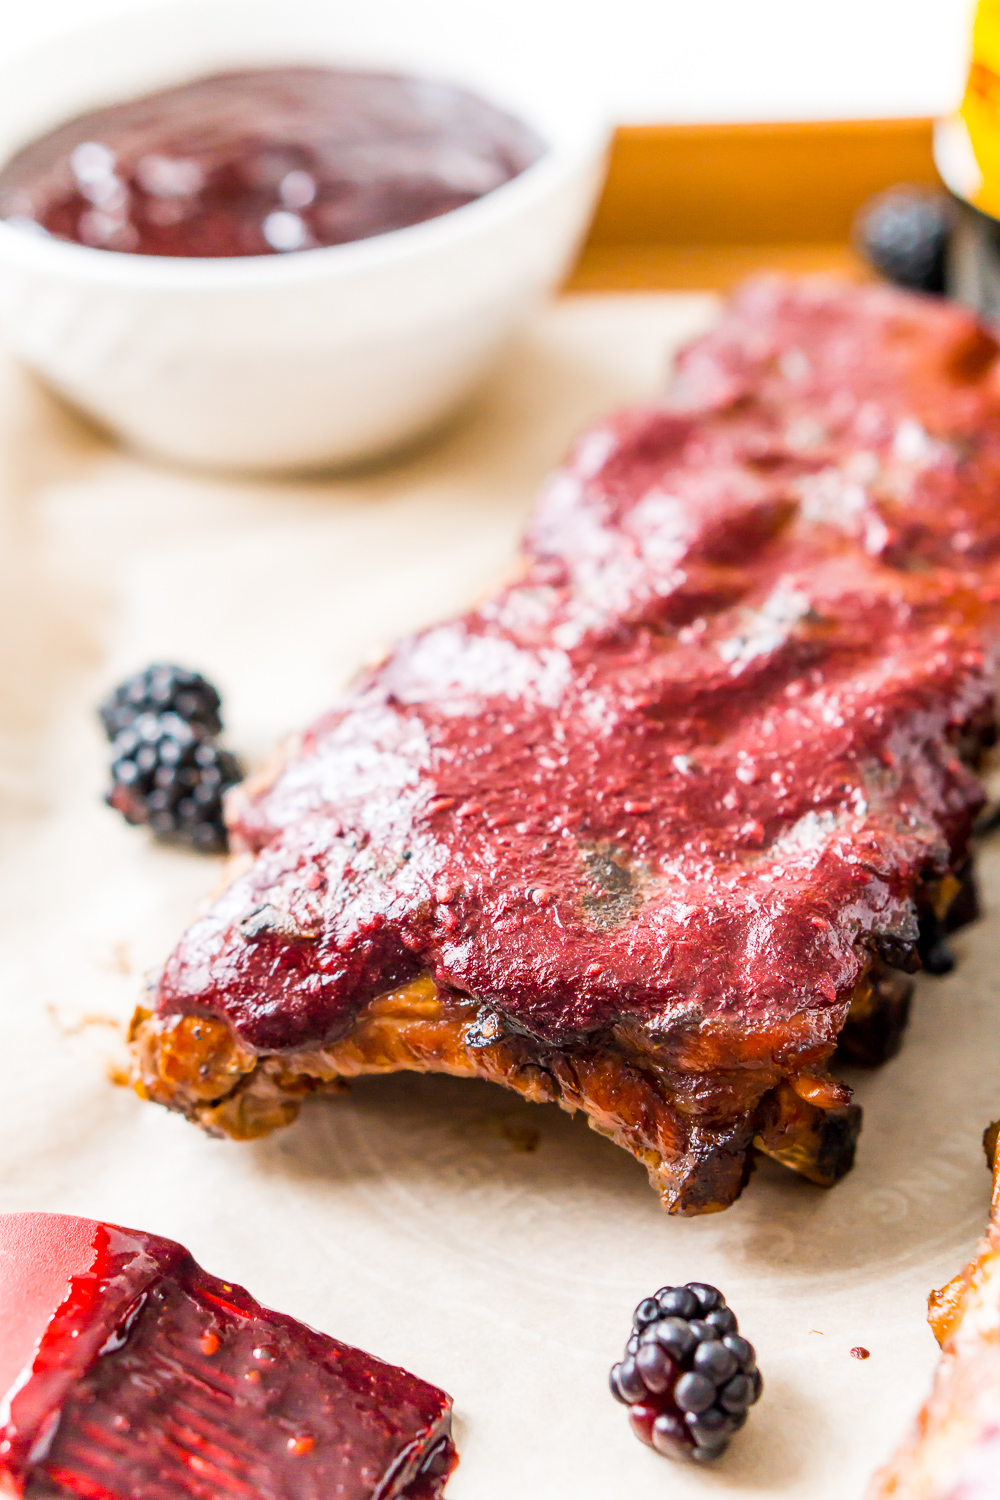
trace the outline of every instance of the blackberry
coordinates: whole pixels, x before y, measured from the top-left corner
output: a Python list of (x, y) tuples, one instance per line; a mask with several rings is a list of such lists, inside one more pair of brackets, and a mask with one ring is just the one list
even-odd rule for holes
[(170, 664), (156, 663), (135, 674), (119, 685), (99, 707), (98, 713), (109, 739), (114, 741), (117, 735), (132, 725), (143, 714), (174, 714), (192, 726), (196, 726), (209, 736), (218, 734), (223, 726), (220, 715), (221, 699), (215, 688), (197, 672)]
[(854, 237), (859, 252), (879, 274), (898, 286), (931, 293), (944, 293), (946, 252), (955, 217), (953, 204), (945, 195), (917, 187), (898, 186), (877, 195), (862, 208), (855, 222)]
[(197, 726), (186, 722), (175, 713), (144, 714), (140, 716), (114, 738), (111, 770), (112, 784), (104, 799), (133, 825), (146, 824), (159, 838), (188, 845), (207, 853), (226, 852), (228, 844), (222, 813), (223, 792), (243, 778), (237, 757), (220, 747)]
[(692, 1282), (683, 1287), (665, 1287), (637, 1306), (623, 1359), (612, 1367), (609, 1384), (614, 1397), (628, 1406), (631, 1428), (642, 1441), (668, 1457), (705, 1462), (720, 1456), (734, 1432), (744, 1425), (749, 1407), (759, 1399), (763, 1386), (753, 1346), (738, 1334), (737, 1319), (716, 1287)]

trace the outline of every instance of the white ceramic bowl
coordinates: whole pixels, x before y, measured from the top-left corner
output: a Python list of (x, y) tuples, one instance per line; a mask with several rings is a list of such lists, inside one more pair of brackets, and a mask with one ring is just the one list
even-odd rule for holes
[(191, 464), (244, 471), (307, 469), (366, 459), (404, 444), (445, 417), (487, 372), (513, 330), (563, 275), (589, 219), (602, 177), (607, 130), (600, 108), (562, 58), (541, 55), (528, 37), (518, 49), (491, 45), (479, 8), (428, 0), (190, 0), (128, 15), (49, 40), (0, 67), (0, 161), (37, 135), (83, 110), (225, 68), (307, 61), (391, 69), (450, 80), (471, 88), (533, 125), (551, 149), (523, 174), (478, 201), (422, 224), (346, 245), (275, 256), (220, 259), (149, 257), (91, 249), (0, 223), (0, 317), (8, 346), (55, 390), (139, 450)]

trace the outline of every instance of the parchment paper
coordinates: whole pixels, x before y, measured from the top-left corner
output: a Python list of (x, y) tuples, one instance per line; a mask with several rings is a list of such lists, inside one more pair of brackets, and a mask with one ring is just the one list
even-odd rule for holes
[[(666, 1218), (635, 1161), (554, 1108), (529, 1106), (490, 1085), (410, 1076), (359, 1082), (345, 1098), (312, 1104), (293, 1128), (255, 1145), (213, 1141), (105, 1077), (122, 1044), (106, 1018), (127, 1019), (147, 971), (159, 963), (218, 874), (218, 862), (157, 847), (101, 804), (107, 754), (92, 709), (108, 686), (153, 658), (175, 659), (204, 669), (224, 690), (228, 741), (251, 761), (331, 702), (342, 681), (384, 640), (468, 603), (506, 567), (535, 488), (577, 429), (606, 407), (656, 391), (668, 347), (713, 316), (709, 297), (566, 299), (544, 314), (464, 419), (418, 453), (369, 475), (291, 483), (218, 480), (165, 470), (114, 450), (5, 365), (0, 371), (2, 502), (0, 581), (0, 843), (1, 1207), (72, 1211), (157, 1231), (183, 1240), (209, 1269), (245, 1284), (261, 1299), (440, 1383), (455, 1396), (461, 1460), (448, 1500), (510, 1500), (514, 1497), (644, 1500), (750, 1492), (796, 1500), (860, 1500), (870, 1471), (892, 1448), (925, 1393), (937, 1352), (924, 1320), (925, 1295), (963, 1263), (985, 1220), (989, 1186), (979, 1135), (1000, 1109), (995, 915), (957, 938), (960, 966), (949, 979), (922, 981), (904, 1053), (880, 1071), (851, 1077), (867, 1115), (857, 1166), (845, 1183), (826, 1193), (765, 1162), (731, 1211), (694, 1222)], [(720, 1283), (758, 1348), (766, 1395), (725, 1459), (713, 1470), (679, 1468), (638, 1445), (606, 1387), (607, 1366), (620, 1354), (634, 1303), (662, 1284), (696, 1278)], [(987, 845), (981, 862), (987, 913), (1000, 911), (1000, 858)]]

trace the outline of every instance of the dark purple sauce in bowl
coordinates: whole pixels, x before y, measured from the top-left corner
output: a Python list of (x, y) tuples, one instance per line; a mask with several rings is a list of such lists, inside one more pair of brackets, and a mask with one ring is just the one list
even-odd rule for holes
[(609, 127), (597, 89), (569, 65), (563, 50), (519, 38), (510, 46), (485, 46), (480, 24), (430, 27), (431, 0), (370, 0), (354, 8), (317, 0), (158, 0), (155, 4), (40, 41), (0, 64), (0, 315), (6, 345), (56, 391), (136, 449), (171, 460), (221, 470), (286, 472), (368, 461), (412, 442), (451, 414), (485, 377), (520, 324), (565, 274), (591, 214), (601, 181)]
[(145, 255), (218, 258), (269, 255), (343, 244), (424, 222), (478, 199), (516, 177), (543, 155), (546, 146), (532, 128), (474, 94), (455, 85), (393, 73), (299, 66), (220, 73), (82, 114), (22, 147), (0, 171), (0, 217), (90, 247)]

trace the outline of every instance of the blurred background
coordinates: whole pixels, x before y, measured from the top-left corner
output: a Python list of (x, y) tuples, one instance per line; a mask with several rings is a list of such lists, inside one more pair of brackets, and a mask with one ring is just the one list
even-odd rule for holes
[[(808, 0), (592, 0), (412, 0), (427, 10), (429, 25), (472, 24), (481, 27), (484, 46), (521, 52), (542, 34), (562, 41), (568, 58), (592, 74), (595, 87), (605, 91), (613, 116), (622, 121), (712, 121), (853, 118), (939, 114), (955, 107), (961, 94), (972, 14), (971, 0)], [(34, 0), (30, 7), (5, 0), (0, 56), (73, 23), (142, 8), (156, 0)]]
[[(10, 0), (0, 40), (0, 145), (19, 146), (84, 107), (141, 94), (148, 87), (255, 61), (258, 65), (319, 56), (330, 39), (336, 62), (357, 43), (369, 63), (467, 83), (528, 122), (550, 146), (536, 176), (495, 202), (497, 236), (472, 214), (438, 227), (470, 238), (453, 265), (437, 251), (420, 286), (411, 267), (394, 283), (401, 305), (390, 311), (388, 270), (378, 293), (349, 288), (332, 262), (303, 259), (287, 276), (304, 278), (300, 295), (257, 288), (245, 309), (237, 309), (239, 276), (229, 268), (205, 304), (192, 292), (123, 294), (121, 278), (161, 283), (163, 263), (105, 268), (116, 284), (109, 303), (91, 292), (86, 262), (16, 234), (0, 236), (0, 308), (10, 346), (55, 389), (135, 447), (171, 459), (218, 467), (276, 470), (355, 461), (408, 439), (471, 387), (530, 306), (558, 287), (575, 292), (725, 290), (755, 270), (884, 277), (913, 289), (956, 296), (991, 317), (1000, 317), (1000, 208), (976, 196), (1000, 179), (1000, 157), (986, 184), (975, 152), (996, 153), (1000, 127), (990, 114), (973, 145), (965, 119), (933, 125), (958, 110), (968, 72), (974, 0), (562, 0), (306, 0), (304, 4), (196, 1), (179, 12), (157, 0), (41, 0), (15, 11)], [(176, 422), (171, 399), (129, 378), (124, 351), (164, 379), (191, 381)], [(250, 379), (242, 342), (251, 327), (273, 389), (261, 383), (252, 415), (244, 400)], [(332, 353), (333, 329), (345, 346), (362, 307), (381, 320), (356, 332), (363, 358)], [(204, 350), (213, 340), (228, 352), (211, 377)], [(444, 329), (460, 330), (467, 345), (445, 357)], [(942, 194), (939, 171), (970, 209), (960, 209)], [(362, 396), (357, 371), (371, 364), (372, 397)], [(313, 232), (283, 209), (276, 216), (302, 235)], [(428, 326), (418, 339), (405, 333), (417, 311)], [(617, 126), (601, 193), (609, 123)], [(334, 412), (340, 414), (343, 441), (330, 436)], [(433, 379), (425, 364), (435, 350), (440, 367)], [(186, 248), (174, 256), (232, 254)], [(952, 160), (941, 156), (942, 137), (953, 141)], [(183, 346), (188, 364), (162, 352)], [(456, 299), (464, 275), (470, 307)], [(34, 62), (16, 54), (41, 43)], [(209, 336), (208, 307), (220, 326)]]

